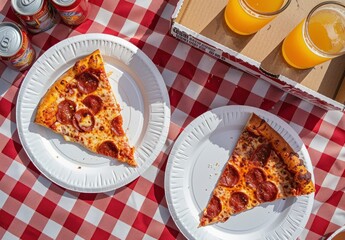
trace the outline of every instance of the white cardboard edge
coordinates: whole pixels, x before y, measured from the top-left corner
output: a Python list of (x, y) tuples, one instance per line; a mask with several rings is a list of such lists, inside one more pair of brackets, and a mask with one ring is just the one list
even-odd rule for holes
[(332, 240), (336, 235), (344, 231), (345, 231), (345, 226), (343, 226), (341, 227), (335, 231), (332, 235), (328, 237), (328, 240)]
[[(343, 104), (340, 103), (317, 92), (292, 80), (285, 76), (281, 75), (280, 74), (279, 80), (286, 82), (288, 84), (293, 87), (309, 94), (318, 99), (327, 103), (328, 104), (332, 105), (340, 110), (344, 112), (345, 110), (345, 103)], [(312, 99), (309, 99), (303, 98), (312, 103)], [(263, 79), (265, 77), (264, 75)], [(289, 92), (291, 91), (286, 91)]]
[[(317, 92), (302, 85), (283, 75), (278, 76), (277, 80), (284, 82), (285, 86), (273, 81), (260, 70), (260, 63), (219, 43), (200, 34), (174, 21), (179, 14), (184, 1), (185, 0), (180, 0), (178, 3), (172, 16), (171, 34), (176, 38), (188, 44), (201, 50), (214, 57), (232, 65), (233, 66), (250, 74), (257, 76), (282, 89), (285, 91), (324, 109), (329, 110), (337, 110), (345, 112), (345, 104), (340, 103)], [(222, 52), (226, 53), (235, 58), (239, 61), (233, 61), (222, 56)], [(241, 62), (247, 63), (257, 68), (258, 72), (255, 71), (241, 64)], [(186, 33), (186, 38), (179, 37), (176, 30)], [(190, 38), (197, 43), (197, 45), (190, 43)], [(299, 93), (292, 91), (292, 87), (299, 91)], [(309, 97), (302, 95), (306, 95), (306, 93), (310, 95)]]
[[(206, 37), (180, 24), (175, 22), (173, 22), (171, 30), (171, 34), (175, 37), (185, 42), (194, 47), (196, 47), (215, 57), (232, 64), (234, 66), (239, 68), (243, 68), (243, 65), (240, 64), (240, 61), (247, 62), (259, 69), (260, 63), (253, 60), (240, 53), (237, 52)], [(177, 29), (188, 34), (188, 38), (184, 39), (178, 37), (174, 29)], [(222, 51), (238, 59), (238, 62), (232, 61), (221, 56)], [(198, 46), (191, 44), (189, 37), (192, 40), (198, 41)], [(207, 45), (203, 44), (206, 43)]]
[(184, 2), (184, 0), (180, 0), (177, 4), (177, 5), (172, 16), (173, 21), (175, 19), (176, 19), (179, 13)]

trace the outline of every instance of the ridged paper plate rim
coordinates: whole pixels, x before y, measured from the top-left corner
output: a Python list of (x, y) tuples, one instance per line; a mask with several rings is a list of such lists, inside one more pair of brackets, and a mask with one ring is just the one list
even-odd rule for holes
[[(245, 217), (240, 214), (229, 219), (233, 223), (230, 228), (227, 223), (215, 224), (204, 227), (198, 227), (201, 214), (205, 205), (198, 204), (201, 198), (206, 205), (213, 188), (197, 194), (197, 189), (209, 186), (210, 177), (218, 157), (217, 153), (206, 157), (210, 162), (203, 163), (204, 169), (199, 168), (195, 171), (197, 159), (204, 159), (210, 144), (208, 140), (214, 137), (212, 133), (224, 134), (221, 132), (233, 128), (239, 135), (251, 113), (255, 113), (267, 121), (277, 132), (281, 134), (304, 161), (308, 169), (312, 174), (314, 180), (313, 170), (309, 155), (304, 144), (296, 132), (285, 122), (276, 116), (266, 111), (254, 107), (233, 105), (216, 108), (201, 115), (190, 123), (179, 136), (173, 147), (168, 160), (165, 175), (165, 192), (169, 210), (177, 226), (188, 239), (239, 239), (243, 240), (262, 239), (295, 239), (300, 235), (310, 215), (315, 194), (284, 200), (278, 200), (265, 206), (277, 208), (274, 222), (269, 219), (270, 215), (265, 216), (256, 214), (260, 207), (247, 211)], [(263, 223), (259, 228), (254, 228), (249, 224), (268, 216), (268, 221)], [(222, 155), (224, 164), (233, 149), (229, 149), (228, 156)], [(219, 176), (222, 166), (215, 172)], [(237, 137), (233, 137), (233, 145), (237, 141)], [(241, 229), (236, 229), (236, 224), (240, 225)], [(218, 177), (212, 179), (215, 184)], [(225, 138), (232, 138), (231, 136), (221, 136)]]
[[(137, 47), (124, 39), (105, 34), (85, 34), (63, 40), (46, 51), (33, 65), (23, 81), (18, 96), (16, 108), (16, 118), (19, 136), (24, 149), (35, 166), (50, 180), (67, 189), (80, 192), (104, 192), (116, 189), (132, 181), (149, 168), (165, 144), (170, 124), (170, 104), (167, 90), (160, 72), (149, 58)], [(107, 66), (120, 72), (118, 78), (130, 79), (123, 84), (129, 89), (124, 89), (125, 95), (130, 93), (134, 96), (125, 96), (129, 103), (124, 104), (122, 111), (128, 114), (128, 124), (133, 125), (133, 121), (140, 121), (133, 118), (133, 114), (141, 117), (140, 122), (134, 124), (138, 128), (128, 132), (135, 132), (135, 136), (128, 135), (130, 140), (136, 139), (136, 156), (138, 164), (136, 168), (111, 160), (81, 149), (82, 157), (92, 159), (92, 165), (88, 162), (83, 163), (70, 161), (69, 156), (74, 154), (62, 151), (66, 145), (64, 141), (56, 140), (57, 135), (33, 122), (37, 106), (41, 98), (52, 83), (79, 59), (99, 48)], [(137, 99), (138, 110), (130, 106), (132, 97)], [(100, 164), (96, 161), (100, 159)]]

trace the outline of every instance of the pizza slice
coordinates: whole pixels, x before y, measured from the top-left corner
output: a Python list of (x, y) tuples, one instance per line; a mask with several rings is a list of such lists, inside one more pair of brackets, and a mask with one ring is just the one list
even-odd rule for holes
[(39, 103), (35, 119), (36, 123), (48, 128), (57, 133), (62, 135), (66, 141), (70, 141), (78, 143), (93, 152), (113, 158), (126, 163), (132, 166), (136, 166), (137, 164), (134, 158), (134, 147), (130, 146), (126, 133), (123, 128), (123, 119), (121, 113), (121, 109), (114, 95), (105, 70), (103, 59), (99, 50), (94, 51), (94, 52), (78, 61), (64, 74), (56, 80), (43, 97)]
[(224, 222), (231, 216), (253, 208), (263, 203), (269, 202), (294, 196), (306, 195), (315, 191), (311, 176), (303, 162), (281, 135), (276, 132), (269, 124), (255, 114), (252, 114), (242, 132), (229, 159), (224, 167), (222, 172), (218, 180), (208, 203), (202, 214), (200, 221), (200, 226), (204, 226), (215, 223)]

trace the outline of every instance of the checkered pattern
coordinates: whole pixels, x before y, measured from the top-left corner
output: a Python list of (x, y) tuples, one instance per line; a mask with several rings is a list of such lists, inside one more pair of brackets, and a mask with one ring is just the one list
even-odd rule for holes
[[(66, 190), (49, 181), (33, 166), (21, 145), (15, 123), (15, 106), (18, 90), (26, 72), (20, 73), (0, 63), (0, 229), (0, 238), (5, 239), (141, 239), (184, 239), (183, 235), (179, 231), (170, 216), (164, 194), (164, 174), (169, 152), (179, 133), (194, 119), (204, 112), (217, 107), (234, 104), (254, 106), (272, 112), (288, 122), (296, 131), (305, 143), (310, 154), (314, 168), (316, 187), (315, 203), (308, 223), (300, 238), (305, 239), (318, 239), (322, 236), (330, 234), (345, 223), (345, 117), (343, 113), (323, 110), (282, 91), (260, 79), (253, 77), (212, 58), (170, 36), (170, 18), (178, 1), (150, 0), (132, 1), (90, 0), (91, 10), (88, 20), (76, 27), (72, 28), (60, 23), (46, 32), (29, 36), (39, 56), (56, 43), (68, 37), (85, 33), (108, 33), (128, 40), (143, 50), (156, 64), (163, 76), (168, 90), (171, 103), (172, 119), (169, 135), (165, 147), (151, 167), (141, 176), (129, 184), (115, 191), (99, 194), (83, 194)], [(18, 21), (10, 8), (10, 1), (5, 1), (1, 8), (0, 21)]]

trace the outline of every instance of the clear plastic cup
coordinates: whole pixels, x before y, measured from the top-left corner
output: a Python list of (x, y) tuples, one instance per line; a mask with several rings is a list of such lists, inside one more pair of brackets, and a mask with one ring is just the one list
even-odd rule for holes
[(224, 13), (225, 21), (229, 28), (233, 31), (241, 35), (249, 35), (255, 33), (276, 17), (280, 13), (286, 9), (290, 5), (291, 0), (229, 0)]
[(310, 68), (341, 55), (345, 53), (345, 5), (339, 2), (333, 1), (327, 1), (319, 4), (311, 10), (306, 19), (302, 20), (300, 24), (295, 27), (284, 40), (282, 47), (282, 53), (287, 63), (292, 66), (299, 69), (305, 69)]

